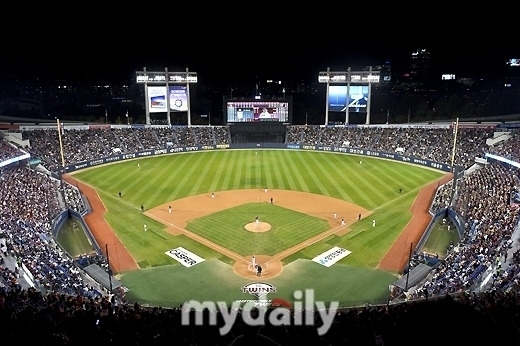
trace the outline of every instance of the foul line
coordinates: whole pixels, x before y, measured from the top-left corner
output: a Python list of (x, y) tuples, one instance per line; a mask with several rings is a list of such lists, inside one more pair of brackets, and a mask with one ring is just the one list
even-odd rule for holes
[(166, 222), (162, 219), (152, 215), (147, 214), (147, 216), (168, 226), (168, 227), (172, 227), (181, 231), (185, 235), (200, 243), (213, 249), (235, 260), (240, 260), (246, 262), (251, 262), (244, 257), (237, 254), (232, 251), (213, 242), (205, 238), (178, 226)]

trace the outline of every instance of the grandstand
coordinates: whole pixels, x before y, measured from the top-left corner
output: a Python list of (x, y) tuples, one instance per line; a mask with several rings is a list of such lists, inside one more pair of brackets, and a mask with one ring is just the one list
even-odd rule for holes
[[(272, 143), (275, 148), (326, 150), (382, 157), (403, 162), (410, 162), (436, 169), (457, 172), (456, 180), (439, 187), (431, 206), (432, 222), (448, 215), (462, 239), (450, 249), (444, 258), (429, 266), (417, 260), (422, 275), (406, 288), (399, 282), (391, 293), (387, 306), (353, 307), (341, 312), (333, 330), (320, 339), (310, 327), (290, 331), (266, 328), (260, 332), (273, 344), (295, 344), (302, 342), (318, 345), (341, 344), (407, 344), (423, 342), (413, 337), (424, 337), (418, 321), (441, 312), (444, 324), (472, 318), (473, 328), (486, 327), (490, 335), (450, 335), (452, 341), (475, 342), (518, 343), (519, 315), (503, 314), (518, 305), (520, 286), (519, 207), (511, 204), (510, 198), (520, 191), (520, 123), (460, 123), (457, 136), (457, 156), (453, 158), (451, 149), (454, 144), (454, 127), (452, 123), (431, 124), (333, 126), (288, 126), (284, 143)], [(40, 322), (45, 315), (39, 312), (50, 311), (55, 323), (49, 330), (37, 325), (26, 336), (45, 343), (67, 344), (67, 340), (81, 340), (80, 333), (90, 332), (104, 342), (114, 341), (129, 344), (146, 343), (165, 344), (178, 337), (186, 344), (195, 340), (200, 344), (211, 343), (217, 330), (208, 327), (202, 333), (180, 328), (171, 328), (165, 324), (178, 322), (178, 310), (157, 307), (145, 309), (138, 302), (126, 303), (123, 286), (113, 293), (85, 269), (93, 265), (110, 272), (109, 266), (101, 251), (81, 263), (70, 257), (54, 240), (55, 232), (72, 211), (79, 219), (89, 212), (89, 205), (77, 188), (62, 181), (60, 173), (136, 157), (141, 153), (149, 155), (181, 152), (188, 148), (195, 150), (216, 150), (222, 148), (253, 148), (260, 143), (233, 143), (229, 126), (171, 126), (99, 125), (74, 124), (64, 127), (61, 144), (54, 125), (23, 125), (5, 132), (0, 151), (1, 186), (0, 229), (3, 262), (0, 285), (3, 322), (12, 324), (11, 333), (22, 332), (22, 323)], [(86, 328), (81, 332), (76, 328), (65, 329), (62, 317), (72, 315)], [(41, 159), (40, 169), (30, 169), (29, 160)], [(13, 314), (21, 316), (19, 322), (8, 321)], [(250, 332), (238, 328), (233, 336)], [(93, 321), (100, 319), (107, 323), (101, 327)], [(231, 345), (234, 340), (230, 337), (222, 342)], [(59, 154), (66, 153), (64, 163)], [(402, 272), (414, 270), (409, 266)]]

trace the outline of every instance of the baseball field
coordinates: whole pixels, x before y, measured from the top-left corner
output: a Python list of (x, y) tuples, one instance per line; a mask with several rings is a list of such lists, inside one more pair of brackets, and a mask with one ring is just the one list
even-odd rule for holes
[[(450, 177), (443, 172), (388, 160), (336, 153), (274, 149), (238, 149), (175, 154), (144, 158), (96, 167), (66, 175), (65, 179), (77, 186), (88, 199), (93, 211), (84, 218), (102, 250), (109, 249), (109, 262), (117, 277), (128, 290), (126, 294), (129, 301), (152, 306), (176, 307), (189, 300), (223, 302), (230, 304), (235, 301), (256, 299), (250, 287), (269, 287), (270, 291), (264, 298), (270, 300), (279, 298), (292, 303), (297, 299), (294, 292), (314, 289), (314, 300), (327, 302), (338, 301), (341, 306), (355, 306), (387, 303), (389, 287), (399, 276), (406, 263), (411, 245), (416, 245), (429, 221), (428, 209), (436, 187)], [(263, 268), (261, 276), (257, 276), (252, 259)]]

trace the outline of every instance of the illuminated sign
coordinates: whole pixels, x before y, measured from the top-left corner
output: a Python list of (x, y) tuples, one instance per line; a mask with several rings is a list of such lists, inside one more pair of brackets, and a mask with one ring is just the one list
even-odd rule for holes
[(196, 83), (197, 81), (197, 77), (196, 73), (170, 73), (168, 74), (169, 78), (169, 82), (176, 83)]
[(350, 82), (355, 83), (380, 83), (380, 76), (379, 71), (362, 71), (360, 72), (320, 72), (318, 79), (319, 83), (346, 83)]
[(171, 83), (196, 83), (198, 79), (196, 72), (156, 72), (136, 71), (136, 82), (141, 84), (148, 83), (156, 83), (160, 84)]
[(136, 79), (137, 83), (154, 83), (152, 82), (165, 83), (166, 81), (166, 77), (164, 73), (159, 73), (161, 74), (155, 73), (148, 73), (140, 74), (138, 71), (137, 74)]

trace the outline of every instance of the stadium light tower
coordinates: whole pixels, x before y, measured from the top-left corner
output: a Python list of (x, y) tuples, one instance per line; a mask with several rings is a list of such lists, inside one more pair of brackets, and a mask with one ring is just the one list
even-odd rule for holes
[[(330, 84), (339, 84), (346, 85), (346, 90), (345, 95), (337, 95), (339, 100), (335, 100), (335, 106), (345, 111), (345, 125), (349, 125), (349, 108), (355, 108), (354, 102), (360, 99), (352, 97), (351, 92), (351, 84), (360, 85), (368, 85), (368, 90), (366, 96), (366, 124), (370, 124), (371, 84), (380, 82), (380, 75), (379, 71), (373, 71), (371, 65), (368, 71), (358, 71), (352, 72), (350, 66), (346, 72), (331, 72), (329, 67), (326, 72), (320, 72), (318, 78), (318, 83), (326, 83), (327, 90), (326, 91), (325, 125), (328, 125), (329, 120), (329, 105), (331, 101), (329, 95)], [(363, 99), (365, 96), (364, 91), (363, 93)]]
[(150, 126), (150, 113), (159, 113), (166, 112), (167, 124), (171, 126), (170, 111), (187, 111), (187, 124), (191, 126), (191, 113), (189, 89), (189, 84), (197, 82), (197, 76), (196, 72), (189, 72), (187, 68), (185, 72), (169, 72), (167, 68), (162, 72), (151, 72), (147, 71), (145, 66), (142, 71), (136, 71), (136, 83), (145, 85), (145, 104), (146, 124)]

